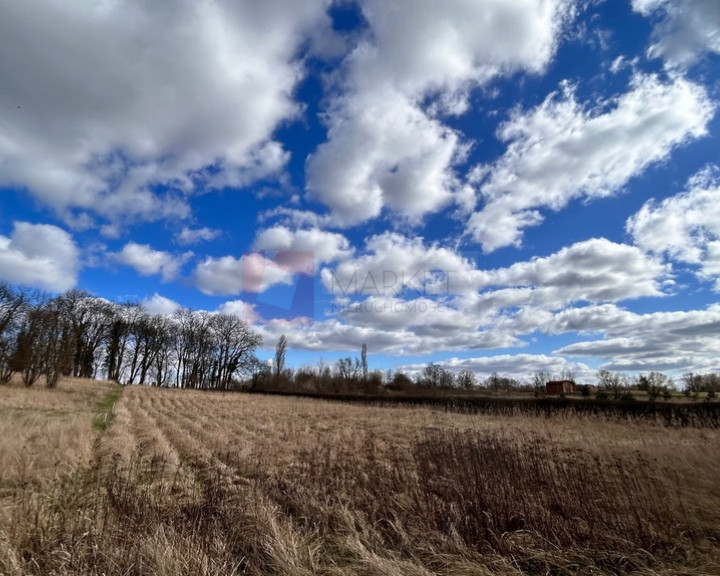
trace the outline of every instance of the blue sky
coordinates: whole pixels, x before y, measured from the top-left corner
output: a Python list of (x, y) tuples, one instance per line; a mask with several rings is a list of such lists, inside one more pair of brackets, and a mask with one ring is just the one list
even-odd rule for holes
[(0, 21), (0, 280), (58, 292), (77, 287), (115, 301), (140, 301), (152, 312), (170, 313), (179, 306), (236, 312), (262, 332), (269, 354), (281, 333), (288, 336), (293, 366), (357, 354), (366, 342), (373, 367), (417, 369), (425, 362), (523, 378), (537, 371), (556, 373), (569, 369), (589, 382), (597, 369), (670, 372), (720, 370), (720, 115), (720, 4), (715, 0), (447, 0), (300, 0), (176, 2), (102, 1), (79, 3), (39, 0), (33, 3), (8, 3)]

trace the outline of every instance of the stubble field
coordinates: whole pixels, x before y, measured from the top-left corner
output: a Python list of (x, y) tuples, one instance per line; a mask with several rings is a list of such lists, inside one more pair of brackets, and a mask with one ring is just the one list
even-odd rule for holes
[(720, 432), (714, 429), (674, 428), (593, 418), (548, 418), (465, 415), (418, 407), (374, 407), (308, 399), (128, 387), (110, 409), (118, 388), (106, 383), (65, 380), (57, 390), (0, 387), (0, 574), (244, 575), (342, 575), (669, 574), (720, 574)]

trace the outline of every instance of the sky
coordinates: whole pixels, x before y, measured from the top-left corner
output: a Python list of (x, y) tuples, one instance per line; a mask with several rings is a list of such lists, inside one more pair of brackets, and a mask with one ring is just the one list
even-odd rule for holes
[(288, 364), (296, 367), (358, 355), (366, 342), (371, 368), (417, 370), (428, 363), (527, 380), (532, 373), (573, 371), (580, 381), (592, 382), (596, 370), (681, 373), (720, 371), (720, 3), (715, 0), (253, 0), (85, 0), (0, 1), (0, 280), (56, 293), (75, 288), (118, 302), (139, 302), (151, 312), (169, 314), (179, 307), (236, 313), (262, 333), (267, 358), (281, 334), (288, 336)]

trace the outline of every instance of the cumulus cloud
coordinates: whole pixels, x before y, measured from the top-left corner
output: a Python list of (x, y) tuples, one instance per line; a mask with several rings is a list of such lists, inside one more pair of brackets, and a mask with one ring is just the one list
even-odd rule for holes
[(142, 300), (141, 305), (149, 314), (171, 315), (176, 311), (181, 308), (180, 304), (168, 298), (162, 296), (157, 293), (155, 293), (151, 298)]
[(352, 252), (348, 240), (340, 234), (323, 231), (315, 228), (299, 230), (295, 230), (279, 225), (258, 232), (253, 245), (253, 252), (249, 252), (238, 258), (227, 256), (218, 258), (208, 257), (196, 267), (194, 275), (196, 285), (205, 293), (217, 295), (234, 295), (242, 292), (261, 293), (275, 285), (282, 284), (291, 285), (296, 274), (311, 275), (315, 274), (316, 266), (349, 256)]
[[(672, 281), (670, 267), (637, 247), (614, 243), (605, 239), (594, 239), (574, 244), (544, 258), (536, 258), (504, 268), (480, 270), (472, 257), (435, 244), (426, 245), (421, 238), (408, 238), (396, 233), (384, 233), (367, 240), (364, 253), (356, 254), (322, 270), (321, 277), (325, 289), (333, 299), (325, 313), (337, 319), (331, 326), (344, 332), (350, 341), (350, 335), (365, 336), (368, 330), (388, 341), (388, 334), (394, 334), (399, 342), (383, 344), (381, 350), (405, 354), (457, 349), (491, 349), (526, 345), (520, 337), (536, 332), (562, 331), (555, 321), (555, 315), (571, 306), (583, 303), (617, 302), (635, 298), (664, 296), (665, 283)], [(301, 329), (314, 336), (308, 342), (324, 337), (330, 338), (325, 345), (332, 347), (337, 342), (325, 329), (327, 322)]]
[(717, 331), (720, 324), (720, 307), (712, 306), (706, 310), (641, 314), (622, 309), (617, 303), (634, 298), (663, 296), (665, 283), (671, 280), (671, 268), (640, 248), (598, 239), (576, 243), (548, 256), (493, 270), (479, 270), (472, 261), (437, 245), (425, 245), (422, 240), (388, 233), (367, 240), (368, 252), (341, 260), (333, 271), (344, 282), (366, 276), (368, 271), (456, 268), (466, 277), (449, 291), (436, 290), (378, 293), (368, 289), (336, 298), (328, 320), (261, 327), (267, 342), (274, 342), (284, 332), (298, 349), (314, 351), (331, 350), (358, 350), (363, 343), (371, 343), (373, 351), (397, 355), (425, 355), (447, 350), (468, 349), (486, 350), (526, 346), (524, 338), (538, 332), (552, 337), (567, 334), (582, 335), (581, 341), (556, 351), (553, 356), (515, 354), (444, 362), (449, 369), (467, 368), (482, 374), (495, 372), (521, 379), (537, 371), (558, 372), (569, 369), (588, 381), (593, 376), (585, 364), (562, 358), (594, 358), (593, 362), (614, 358), (604, 366), (619, 370), (665, 370), (710, 369), (717, 354)]
[(312, 228), (323, 228), (332, 225), (333, 218), (328, 214), (322, 215), (309, 210), (302, 210), (286, 207), (288, 206), (278, 206), (260, 214), (258, 218), (260, 222), (264, 222), (270, 219), (277, 219), (279, 225), (288, 226), (295, 228), (309, 227)]
[(564, 0), (527, 0), (479, 3), (468, 0), (453, 0), (440, 4), (431, 0), (403, 0), (396, 2), (368, 0), (361, 7), (370, 30), (345, 61), (345, 76), (338, 95), (332, 100), (327, 113), (328, 141), (319, 147), (307, 164), (307, 185), (312, 195), (331, 208), (336, 224), (355, 224), (378, 216), (385, 206), (414, 221), (448, 204), (459, 187), (453, 168), (467, 154), (467, 146), (458, 133), (442, 123), (442, 115), (462, 114), (467, 110), (469, 89), (502, 75), (522, 70), (537, 74), (545, 69), (557, 49), (559, 33), (570, 12), (571, 3)]
[(380, 352), (395, 355), (424, 355), (446, 350), (452, 350), (467, 346), (468, 342), (476, 342), (475, 348), (487, 349), (507, 347), (520, 344), (517, 340), (504, 334), (485, 332), (469, 333), (465, 326), (452, 330), (447, 330), (442, 334), (423, 334), (413, 329), (406, 329), (399, 326), (377, 325), (361, 325), (334, 319), (329, 319), (320, 322), (287, 324), (287, 323), (265, 324), (260, 327), (265, 342), (275, 342), (281, 334), (285, 334), (296, 350), (323, 351), (338, 350), (359, 351), (363, 343), (367, 343), (373, 353)]
[(72, 288), (76, 285), (79, 266), (79, 253), (71, 235), (56, 226), (15, 221), (12, 235), (8, 237), (0, 235), (0, 280), (12, 283), (26, 285), (59, 292)]
[[(672, 286), (671, 268), (636, 247), (613, 243), (605, 239), (593, 239), (575, 244), (547, 257), (518, 263), (509, 267), (488, 271), (487, 286), (467, 310), (472, 311), (484, 330), (492, 330), (518, 338), (538, 331), (545, 334), (588, 331), (586, 314), (591, 309), (602, 313), (601, 318), (609, 324), (613, 321), (614, 315), (608, 315), (603, 303), (614, 303), (645, 297), (663, 297), (667, 285)], [(579, 317), (572, 316), (574, 310), (583, 310)], [(577, 307), (589, 302), (593, 307)], [(609, 309), (617, 310), (613, 305), (607, 304)]]
[(655, 16), (657, 21), (654, 31), (654, 42), (648, 51), (649, 56), (664, 58), (669, 68), (684, 68), (694, 63), (699, 57), (708, 52), (720, 54), (720, 4), (715, 0), (632, 0), (634, 10), (646, 16)]
[[(560, 356), (537, 355), (531, 354), (502, 355), (474, 357), (468, 358), (453, 358), (436, 363), (456, 373), (462, 370), (469, 370), (475, 373), (481, 380), (495, 373), (503, 377), (512, 378), (525, 383), (531, 382), (533, 375), (541, 372), (556, 375), (571, 372), (579, 382), (589, 380), (594, 373), (586, 364), (575, 362), (570, 362)], [(402, 366), (403, 371), (413, 373), (420, 372), (425, 365), (420, 364)]]
[(715, 289), (720, 292), (720, 171), (715, 167), (708, 167), (690, 179), (686, 191), (658, 202), (654, 200), (649, 201), (633, 216), (627, 221), (627, 230), (633, 237), (636, 244), (645, 250), (658, 254), (665, 254), (672, 260), (697, 266), (701, 277), (715, 281)]
[(32, 3), (14, 3), (4, 8), (0, 31), (6, 49), (0, 51), (0, 107), (4, 110), (0, 136), (0, 185), (23, 187), (71, 221), (91, 223), (88, 214), (119, 222), (189, 216), (186, 195), (200, 187), (208, 189), (242, 185), (277, 173), (287, 160), (287, 152), (271, 137), (279, 123), (298, 114), (299, 108), (290, 95), (304, 73), (296, 59), (299, 50), (309, 37), (332, 37), (331, 22), (326, 10), (330, 0), (298, 0), (290, 10), (284, 0), (262, 2), (214, 0), (200, 3), (188, 0), (167, 4), (148, 4), (140, 1), (69, 4), (56, 0), (43, 0)]
[(239, 258), (228, 256), (218, 258), (208, 257), (195, 268), (194, 277), (196, 286), (204, 293), (212, 295), (235, 295), (243, 292), (260, 293), (277, 284), (292, 285), (293, 274), (282, 265), (265, 257), (262, 253), (252, 252), (243, 255)]
[(321, 280), (326, 291), (342, 305), (352, 302), (366, 302), (373, 309), (379, 309), (378, 303), (367, 298), (386, 298), (389, 308), (397, 309), (394, 299), (424, 304), (422, 298), (462, 311), (473, 321), (494, 316), (501, 310), (529, 306), (536, 310), (558, 310), (573, 302), (613, 302), (642, 297), (656, 297), (665, 295), (666, 283), (672, 285), (671, 268), (656, 257), (647, 254), (638, 247), (615, 243), (601, 237), (576, 243), (546, 257), (539, 257), (504, 268), (483, 270), (478, 267), (475, 253), (464, 253), (434, 244), (426, 245), (422, 238), (411, 238), (389, 232), (367, 239), (364, 252), (342, 260), (335, 267), (326, 267), (321, 272)]
[(344, 105), (336, 104), (340, 109), (330, 115), (329, 142), (320, 146), (314, 156), (310, 158), (307, 171), (308, 185), (318, 199), (332, 209), (335, 224), (356, 224), (379, 215), (385, 205), (400, 213), (414, 219), (440, 208), (448, 202), (456, 182), (450, 167), (458, 153), (459, 135), (435, 119), (429, 118), (413, 103), (393, 90), (387, 90), (385, 95), (379, 96), (376, 90), (361, 96), (354, 96)]
[(323, 264), (347, 257), (352, 253), (349, 241), (341, 234), (324, 231), (317, 228), (294, 230), (284, 226), (278, 225), (258, 232), (252, 248), (259, 251), (288, 252), (288, 254), (275, 256), (275, 261), (283, 265), (289, 270), (296, 272), (314, 273), (314, 266)]
[(336, 297), (357, 296), (386, 296), (409, 295), (413, 297), (428, 295), (460, 294), (476, 292), (486, 275), (477, 269), (473, 259), (474, 253), (464, 254), (437, 244), (426, 245), (421, 237), (410, 238), (397, 233), (386, 232), (366, 239), (365, 252), (354, 257), (345, 259), (333, 268), (324, 268), (321, 272), (321, 279), (326, 290)]
[(185, 226), (176, 237), (178, 243), (185, 245), (195, 244), (200, 242), (204, 242), (214, 240), (223, 233), (219, 230), (205, 227), (194, 229)]
[(428, 298), (416, 298), (408, 299), (398, 298), (387, 295), (370, 296), (358, 302), (337, 307), (337, 316), (348, 323), (356, 325), (394, 326), (412, 330), (417, 335), (430, 335), (434, 333), (440, 336), (447, 333), (448, 329), (455, 330), (462, 329), (473, 331), (477, 329), (477, 318), (463, 310), (452, 307), (450, 302), (441, 302)]
[(559, 210), (576, 198), (592, 199), (616, 194), (632, 178), (639, 175), (652, 164), (667, 158), (673, 149), (706, 134), (708, 124), (714, 113), (714, 104), (701, 86), (681, 78), (665, 83), (655, 76), (635, 74), (628, 92), (613, 100), (588, 107), (577, 102), (572, 87), (566, 84), (561, 92), (553, 94), (534, 110), (517, 112), (499, 129), (498, 137), (509, 145), (506, 151), (493, 165), (477, 167), (474, 174), (483, 204), (481, 210), (470, 216), (467, 230), (486, 252), (510, 245), (520, 245), (524, 228), (540, 224), (544, 220), (539, 208)]
[(181, 266), (188, 258), (192, 256), (192, 253), (187, 253), (181, 256), (175, 256), (167, 252), (155, 250), (148, 245), (129, 242), (123, 248), (120, 252), (115, 255), (116, 260), (134, 269), (143, 276), (147, 276), (159, 274), (164, 281), (170, 281), (175, 279), (178, 275)]
[(593, 306), (563, 311), (555, 316), (549, 330), (556, 333), (570, 331), (597, 335), (595, 339), (576, 342), (557, 350), (556, 354), (574, 357), (605, 359), (607, 369), (634, 371), (665, 370), (680, 373), (688, 370), (705, 371), (717, 371), (720, 367), (717, 362), (719, 348), (717, 336), (720, 325), (720, 305), (714, 304), (703, 310), (660, 312), (640, 314), (611, 305)]
[(232, 300), (224, 303), (218, 307), (218, 312), (225, 314), (229, 314), (237, 316), (243, 321), (250, 325), (264, 324), (266, 321), (256, 310), (255, 304), (238, 300)]
[[(519, 262), (509, 267), (490, 272), (489, 284), (520, 289), (526, 303), (545, 305), (557, 309), (570, 302), (582, 301), (595, 302), (610, 302), (643, 297), (664, 296), (662, 282), (669, 278), (671, 268), (636, 247), (615, 243), (603, 238), (599, 238), (576, 243), (544, 258), (535, 258), (526, 262)], [(528, 293), (525, 288), (533, 288)], [(512, 305), (520, 304), (516, 300)]]
[[(678, 374), (688, 370), (717, 371), (720, 367), (717, 363), (717, 336), (720, 325), (720, 306), (713, 305), (704, 310), (661, 312), (645, 314), (634, 313), (611, 303), (568, 308), (555, 312), (527, 310), (532, 318), (524, 328), (521, 323), (504, 322), (505, 314), (498, 316), (493, 322), (479, 328), (468, 321), (436, 331), (423, 331), (418, 321), (412, 326), (347, 322), (337, 319), (294, 325), (264, 325), (260, 328), (267, 342), (275, 342), (281, 334), (286, 334), (296, 349), (312, 351), (339, 350), (358, 351), (363, 343), (368, 343), (373, 351), (396, 355), (425, 355), (447, 350), (520, 347), (524, 343), (514, 335), (539, 330), (549, 335), (580, 334), (588, 338), (554, 351), (552, 356), (528, 354), (508, 354), (442, 361), (443, 365), (452, 370), (467, 369), (486, 375), (493, 372), (520, 379), (527, 379), (531, 374), (541, 371), (555, 373), (570, 369), (582, 380), (591, 380), (593, 376), (584, 361), (605, 362), (602, 366), (611, 370), (642, 371), (662, 370)], [(423, 365), (408, 365), (406, 369), (421, 369)]]

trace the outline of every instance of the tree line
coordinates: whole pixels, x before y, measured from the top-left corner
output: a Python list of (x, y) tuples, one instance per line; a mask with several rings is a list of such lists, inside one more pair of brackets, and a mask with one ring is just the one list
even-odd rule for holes
[[(369, 370), (366, 344), (362, 345), (360, 357), (344, 357), (331, 364), (321, 359), (316, 365), (305, 365), (295, 369), (285, 367), (285, 358), (288, 342), (284, 335), (278, 340), (272, 367), (264, 366), (255, 374), (251, 387), (259, 390), (294, 393), (347, 394), (375, 394), (382, 392), (445, 391), (481, 391), (498, 393), (531, 393), (536, 397), (545, 396), (546, 384), (552, 380), (566, 380), (576, 383), (575, 374), (570, 370), (564, 370), (556, 374), (545, 372), (535, 373), (529, 381), (522, 381), (493, 372), (485, 378), (479, 378), (473, 371), (465, 369), (455, 372), (437, 363), (429, 363), (411, 376), (400, 370)], [(659, 398), (670, 400), (677, 389), (672, 379), (660, 372), (641, 373), (631, 377), (622, 373), (601, 369), (596, 374), (596, 384), (576, 384), (576, 392), (585, 397), (590, 397), (593, 393), (598, 400), (635, 400), (634, 392), (643, 392), (651, 402)], [(697, 399), (699, 393), (705, 393), (705, 400), (714, 400), (720, 390), (720, 373), (696, 374), (691, 372), (682, 375), (683, 393), (690, 398)]]
[(53, 297), (43, 293), (0, 283), (0, 383), (8, 383), (14, 374), (19, 374), (25, 386), (31, 386), (43, 377), (47, 386), (53, 388), (63, 376), (90, 378), (103, 377), (124, 384), (143, 384), (195, 389), (227, 390), (261, 366), (254, 352), (262, 343), (261, 337), (236, 315), (198, 311), (182, 308), (169, 316), (149, 313), (136, 302), (114, 303), (80, 290), (72, 290)]
[(315, 365), (304, 365), (296, 369), (285, 367), (285, 357), (288, 344), (286, 336), (282, 335), (278, 340), (272, 365), (265, 365), (254, 375), (250, 387), (258, 391), (270, 391), (294, 393), (345, 394), (376, 394), (383, 391), (394, 392), (409, 392), (415, 390), (429, 391), (436, 390), (488, 390), (496, 392), (523, 391), (533, 391), (532, 386), (523, 384), (514, 379), (501, 376), (494, 373), (484, 379), (478, 379), (475, 373), (467, 369), (455, 372), (437, 363), (429, 363), (412, 376), (399, 369), (382, 371), (370, 369), (368, 363), (368, 348), (366, 344), (362, 344), (359, 357), (341, 357), (331, 364), (322, 359)]
[[(284, 334), (277, 343), (272, 364), (260, 362), (254, 353), (262, 343), (262, 338), (236, 315), (180, 309), (170, 316), (149, 313), (136, 302), (114, 303), (80, 290), (72, 290), (53, 297), (44, 293), (0, 283), (0, 384), (8, 382), (17, 373), (27, 387), (43, 378), (48, 387), (55, 387), (62, 376), (91, 378), (102, 377), (125, 384), (143, 384), (181, 388), (227, 390), (243, 383), (258, 389), (342, 394), (421, 389), (454, 390), (485, 390), (495, 392), (531, 392), (538, 396), (544, 394), (545, 384), (550, 378), (576, 380), (569, 370), (555, 376), (542, 372), (535, 374), (529, 383), (493, 373), (482, 380), (466, 368), (456, 373), (439, 364), (429, 363), (412, 377), (399, 370), (380, 371), (368, 369), (368, 347), (363, 343), (359, 357), (344, 357), (331, 364), (321, 360), (316, 366), (304, 366), (294, 370), (284, 365), (288, 342)], [(669, 399), (676, 388), (671, 379), (659, 372), (637, 375), (632, 378), (618, 372), (599, 370), (595, 386), (579, 386), (580, 392), (589, 396), (592, 387), (598, 399), (633, 399), (632, 391), (643, 391), (652, 399), (660, 397)], [(720, 389), (720, 373), (697, 374), (690, 372), (682, 376), (683, 391), (690, 398), (715, 399)]]

